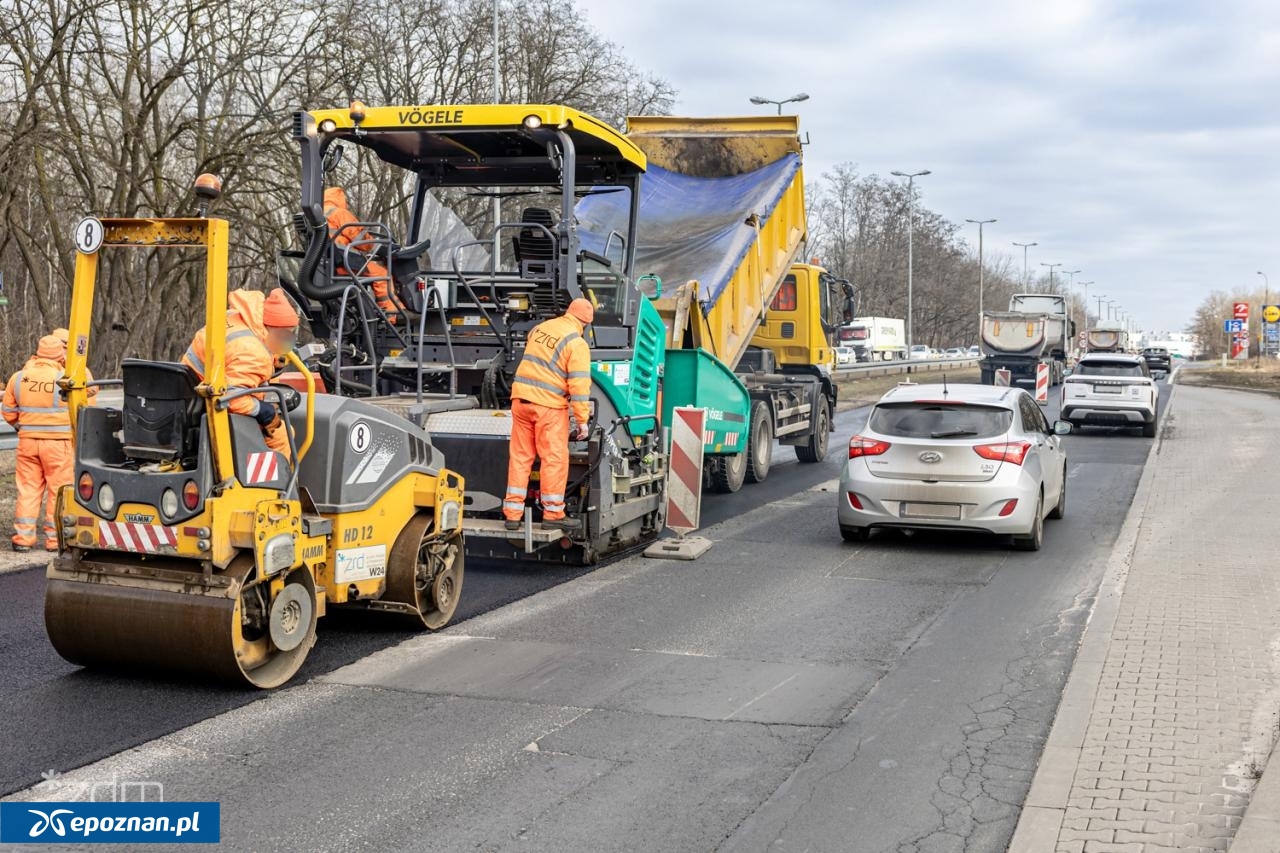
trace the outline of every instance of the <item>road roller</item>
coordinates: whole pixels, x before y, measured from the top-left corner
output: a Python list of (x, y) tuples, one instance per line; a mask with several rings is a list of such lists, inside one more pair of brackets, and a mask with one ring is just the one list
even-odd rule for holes
[[(404, 418), (360, 400), (315, 393), (314, 379), (296, 355), (285, 357), (304, 379), (306, 393), (272, 383), (251, 389), (229, 387), (225, 377), (228, 224), (201, 211), (197, 218), (85, 219), (76, 228), (77, 253), (65, 375), (60, 382), (75, 437), (74, 479), (57, 495), (59, 553), (49, 567), (44, 620), (53, 647), (72, 664), (137, 672), (186, 674), (261, 688), (282, 686), (299, 671), (316, 640), (316, 623), (332, 606), (380, 610), (426, 629), (444, 628), (454, 614), (463, 584), (462, 514), (464, 481), (448, 468), (426, 432)], [(119, 379), (87, 383), (92, 307), (101, 254), (131, 249), (204, 251), (206, 362), (203, 380), (183, 364), (125, 358)], [(228, 411), (230, 401), (249, 393), (287, 410), (288, 454), (272, 451), (255, 419)], [(121, 406), (89, 405), (90, 386), (114, 386), (124, 391)], [(206, 199), (217, 184), (202, 177)]]

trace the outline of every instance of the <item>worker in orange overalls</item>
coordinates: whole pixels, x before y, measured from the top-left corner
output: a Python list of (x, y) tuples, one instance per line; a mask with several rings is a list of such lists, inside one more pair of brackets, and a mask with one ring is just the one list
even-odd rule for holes
[[(229, 391), (262, 386), (271, 380), (275, 369), (275, 357), (290, 352), (296, 341), (298, 315), (282, 289), (276, 288), (268, 296), (258, 291), (239, 289), (229, 292), (225, 357), (225, 376)], [(268, 448), (288, 456), (288, 438), (282, 415), (276, 404), (253, 395), (234, 398), (229, 405), (230, 412), (253, 417), (261, 426)], [(182, 359), (203, 381), (205, 377), (205, 328), (200, 328)]]
[[(369, 255), (377, 248), (365, 230), (348, 226), (359, 221), (358, 217), (350, 210), (345, 192), (341, 187), (330, 187), (324, 191), (324, 213), (328, 223), (330, 236), (339, 248), (350, 246), (356, 251)], [(390, 276), (385, 265), (376, 260), (371, 260), (355, 273), (364, 278), (371, 278), (373, 292), (378, 306), (393, 323), (398, 321), (398, 309), (389, 292)]]
[(63, 374), (66, 354), (65, 339), (51, 333), (40, 339), (37, 352), (6, 384), (0, 409), (3, 419), (17, 428), (19, 435), (16, 470), (17, 496), (12, 543), (13, 551), (27, 552), (37, 543), (37, 521), (44, 504), (43, 534), (46, 551), (57, 551), (55, 519), (56, 494), (59, 488), (70, 483), (73, 477), (73, 447), (69, 411), (56, 384)]
[(540, 487), (544, 526), (573, 530), (578, 521), (565, 518), (565, 492), (568, 476), (569, 411), (578, 425), (572, 438), (583, 441), (588, 435), (590, 388), (590, 348), (584, 337), (585, 326), (593, 322), (594, 310), (589, 300), (574, 299), (564, 315), (541, 323), (529, 332), (523, 357), (516, 370), (512, 391), (512, 430), (510, 442), (508, 482), (503, 508), (506, 529), (520, 528), (531, 471), (535, 458), (541, 460)]

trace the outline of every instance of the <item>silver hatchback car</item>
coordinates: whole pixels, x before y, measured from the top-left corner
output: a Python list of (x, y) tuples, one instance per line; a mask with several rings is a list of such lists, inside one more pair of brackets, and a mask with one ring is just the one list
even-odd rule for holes
[(1037, 551), (1042, 545), (1044, 517), (1061, 518), (1065, 510), (1067, 458), (1059, 437), (1072, 431), (1070, 424), (1060, 421), (1051, 426), (1030, 394), (1023, 389), (980, 385), (920, 385), (903, 383), (885, 394), (872, 409), (866, 427), (849, 441), (849, 458), (840, 479), (838, 523), (845, 541), (864, 541), (872, 528), (953, 529), (1011, 535), (1016, 548)]

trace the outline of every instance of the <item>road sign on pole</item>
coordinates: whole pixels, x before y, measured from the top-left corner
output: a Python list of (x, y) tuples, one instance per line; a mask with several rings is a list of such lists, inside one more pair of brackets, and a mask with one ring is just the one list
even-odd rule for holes
[(1240, 319), (1229, 319), (1224, 321), (1224, 332), (1235, 334), (1244, 331), (1244, 320)]
[(1035, 391), (1035, 398), (1036, 402), (1042, 405), (1047, 405), (1048, 401), (1049, 374), (1050, 372), (1049, 365), (1045, 363), (1037, 364)]
[(1009, 387), (1011, 383), (1011, 370), (1004, 368), (998, 368), (994, 374), (994, 386)]

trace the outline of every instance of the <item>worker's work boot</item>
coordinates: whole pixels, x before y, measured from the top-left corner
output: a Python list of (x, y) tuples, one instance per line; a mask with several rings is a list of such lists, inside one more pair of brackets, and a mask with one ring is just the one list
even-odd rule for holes
[(505, 529), (512, 531), (520, 530), (523, 525), (521, 520), (514, 520), (506, 519), (504, 522)]
[(553, 529), (559, 529), (569, 531), (576, 531), (580, 527), (578, 519), (574, 518), (563, 517), (555, 519), (548, 519), (544, 518), (542, 523), (544, 528)]
[(29, 552), (32, 546), (21, 544), (15, 542), (10, 544), (14, 552), (22, 553)]

